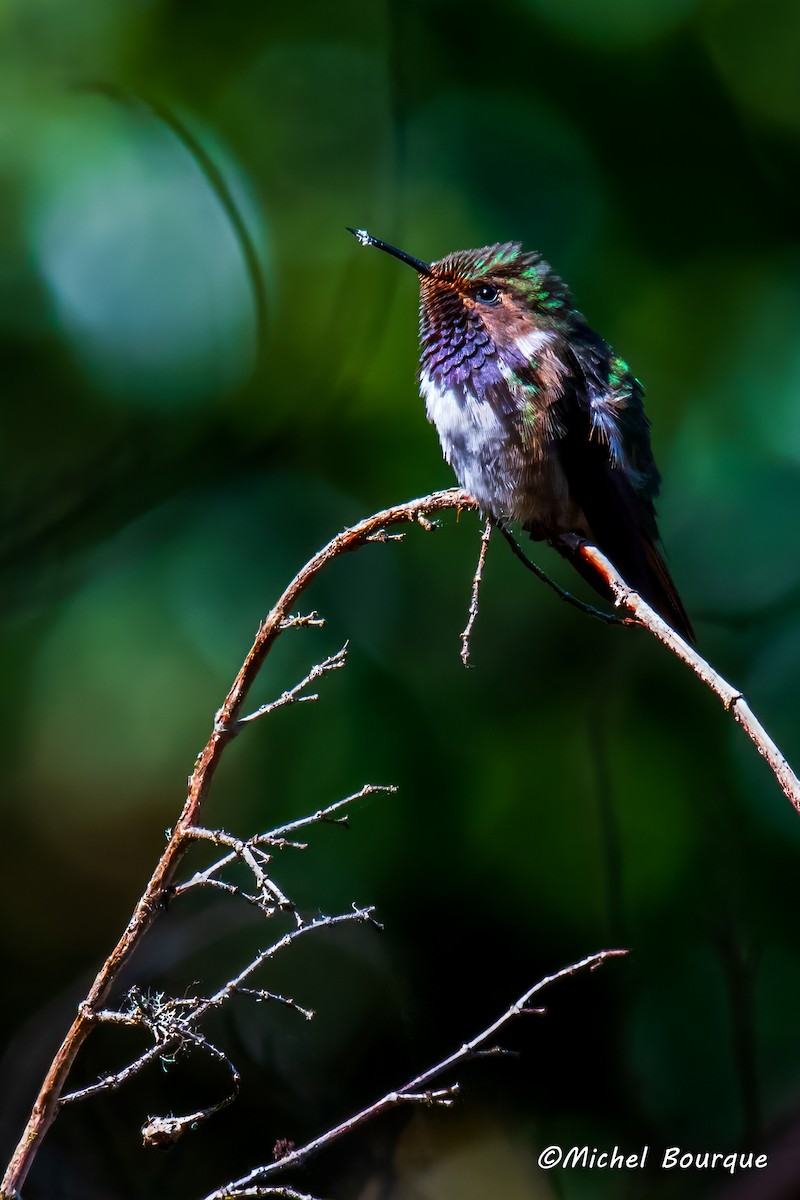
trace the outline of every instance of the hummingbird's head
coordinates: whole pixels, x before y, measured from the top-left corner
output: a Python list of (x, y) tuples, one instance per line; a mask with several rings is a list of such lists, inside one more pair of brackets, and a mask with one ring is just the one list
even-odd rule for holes
[(524, 252), (519, 242), (510, 242), (473, 250), (455, 252), (430, 265), (374, 238), (362, 230), (351, 230), (362, 244), (376, 246), (414, 267), (420, 278), (421, 377), (447, 388), (467, 383), (492, 385), (529, 367), (571, 310), (570, 292), (537, 252)]

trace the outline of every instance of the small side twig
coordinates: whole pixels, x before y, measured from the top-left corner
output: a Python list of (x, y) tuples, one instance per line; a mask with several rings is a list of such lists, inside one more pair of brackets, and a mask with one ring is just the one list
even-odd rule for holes
[(269, 715), (278, 709), (296, 702), (312, 702), (318, 700), (318, 694), (301, 695), (305, 688), (328, 672), (339, 669), (345, 665), (347, 657), (348, 642), (336, 653), (326, 658), (323, 662), (315, 664), (301, 681), (283, 693), (277, 700), (264, 704), (246, 716), (238, 718), (236, 725), (236, 729), (262, 717)]
[(470, 640), (473, 627), (479, 611), (479, 594), (488, 548), (493, 526), (491, 518), (487, 517), (485, 523), (476, 568), (473, 578), (467, 624), (460, 635), (461, 648), (460, 655), (464, 667), (468, 668), (470, 664)]
[[(186, 836), (199, 840), (207, 840), (215, 844), (231, 847), (232, 853), (225, 857), (225, 861), (240, 859), (251, 870), (258, 892), (257, 896), (251, 896), (239, 889), (233, 889), (249, 901), (262, 909), (268, 917), (277, 909), (294, 913), (296, 924), (302, 924), (302, 919), (289, 899), (265, 871), (264, 866), (269, 860), (269, 855), (260, 854), (258, 846), (251, 840), (243, 841), (222, 830), (211, 830), (196, 826), (189, 826), (186, 831)], [(201, 882), (215, 886), (222, 886), (224, 890), (231, 890), (231, 886), (207, 876)], [(214, 871), (218, 868), (220, 864), (215, 864)]]
[[(217, 832), (190, 825), (185, 832), (186, 836), (233, 846), (230, 852), (173, 888), (174, 898), (197, 886), (216, 887), (235, 894), (239, 889), (214, 877), (242, 856), (245, 847), (252, 851), (261, 851), (265, 846), (271, 850), (288, 848), (305, 849), (305, 843), (292, 841), (287, 835), (316, 824), (348, 825), (348, 807), (362, 798), (378, 794), (393, 794), (397, 792), (396, 785), (365, 784), (355, 792), (311, 814), (242, 841), (222, 831)], [(264, 862), (270, 857), (264, 854)], [(250, 898), (256, 903), (258, 898)]]
[(396, 785), (365, 784), (355, 792), (306, 817), (300, 818), (276, 828), (268, 835), (261, 835), (269, 838), (272, 844), (279, 844), (286, 835), (316, 823), (325, 823), (346, 825), (348, 819), (346, 815), (339, 817), (333, 816), (354, 803), (368, 796), (379, 794), (396, 794), (398, 790)]
[(401, 1091), (397, 1093), (397, 1103), (408, 1102), (426, 1107), (440, 1107), (449, 1108), (454, 1105), (460, 1091), (458, 1084), (454, 1084), (450, 1087), (439, 1089), (429, 1089), (421, 1093)]
[(301, 1015), (308, 1021), (313, 1020), (315, 1014), (314, 1010), (303, 1007), (291, 997), (261, 989), (239, 987), (236, 992), (240, 995), (251, 996), (258, 1002), (273, 1002), (291, 1009)]
[(116, 1091), (146, 1067), (170, 1053), (176, 1043), (156, 1044), (150, 1047), (136, 1059), (117, 1072), (105, 1075), (91, 1084), (63, 1095), (60, 1100), (61, 1106), (84, 1100), (106, 1091)]
[(294, 628), (324, 628), (325, 624), (325, 620), (315, 610), (307, 614), (299, 614), (288, 616), (281, 621), (280, 628), (282, 632)]
[(261, 1200), (266, 1197), (279, 1197), (285, 1200), (320, 1200), (320, 1198), (305, 1192), (301, 1192), (289, 1186), (274, 1186), (256, 1187), (237, 1193), (240, 1200), (250, 1200), (254, 1198)]
[(317, 931), (352, 922), (370, 924), (378, 930), (382, 930), (382, 926), (375, 916), (373, 906), (361, 908), (354, 906), (351, 911), (331, 916), (321, 916), (298, 927), (291, 930), (271, 945), (260, 951), (238, 974), (228, 981), (211, 996), (198, 1002), (196, 1014), (201, 1015), (212, 1008), (218, 1008), (232, 995), (240, 992), (243, 985), (261, 965), (270, 960), (300, 938)]

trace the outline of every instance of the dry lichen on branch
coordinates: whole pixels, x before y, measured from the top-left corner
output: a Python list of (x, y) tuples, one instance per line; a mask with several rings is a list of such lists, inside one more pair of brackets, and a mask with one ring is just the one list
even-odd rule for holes
[[(190, 826), (185, 836), (225, 850), (211, 863), (174, 887), (171, 903), (197, 888), (213, 888), (255, 906), (267, 920), (286, 913), (294, 928), (275, 937), (269, 945), (253, 954), (235, 975), (210, 994), (171, 996), (158, 992), (143, 993), (137, 986), (128, 990), (117, 1009), (104, 1009), (94, 1014), (93, 1021), (145, 1030), (153, 1045), (119, 1071), (105, 1075), (93, 1083), (61, 1097), (62, 1106), (117, 1089), (152, 1063), (170, 1064), (191, 1051), (201, 1052), (225, 1066), (232, 1080), (229, 1094), (202, 1109), (183, 1116), (151, 1117), (142, 1131), (146, 1145), (171, 1143), (232, 1102), (238, 1093), (240, 1073), (225, 1053), (202, 1033), (200, 1026), (206, 1016), (238, 995), (260, 1002), (274, 1002), (289, 1008), (308, 1021), (314, 1017), (313, 1011), (292, 998), (252, 984), (252, 977), (300, 938), (347, 923), (369, 923), (379, 928), (372, 909), (354, 906), (349, 912), (306, 918), (276, 883), (269, 865), (276, 850), (304, 850), (308, 844), (288, 836), (322, 823), (346, 825), (349, 806), (370, 796), (395, 792), (392, 786), (367, 784), (351, 795), (301, 819), (254, 836), (244, 842), (225, 831)], [(253, 879), (249, 889), (223, 876), (241, 862)]]

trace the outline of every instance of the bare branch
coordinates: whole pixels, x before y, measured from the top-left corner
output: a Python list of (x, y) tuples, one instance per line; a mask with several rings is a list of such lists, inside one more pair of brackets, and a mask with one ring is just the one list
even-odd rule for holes
[(541, 980), (528, 990), (499, 1017), (478, 1034), (455, 1051), (398, 1089), (392, 1091), (311, 1141), (290, 1150), (273, 1162), (255, 1168), (246, 1175), (206, 1195), (205, 1200), (237, 1200), (241, 1197), (256, 1194), (247, 1190), (254, 1185), (302, 1164), (313, 1155), (384, 1112), (404, 1102), (414, 1102), (426, 1104), (447, 1102), (457, 1094), (456, 1087), (431, 1092), (427, 1085), (454, 1067), (484, 1053), (483, 1046), (516, 1017), (530, 1012), (529, 1003), (532, 997), (557, 981), (571, 976), (582, 970), (595, 970), (609, 958), (625, 956), (629, 951), (618, 949), (595, 953)]
[(730, 684), (656, 613), (636, 592), (630, 589), (606, 556), (594, 546), (575, 536), (563, 537), (565, 544), (578, 551), (582, 557), (596, 569), (611, 590), (616, 604), (626, 609), (638, 623), (643, 626), (693, 670), (697, 676), (721, 701), (724, 707), (744, 729), (770, 767), (781, 788), (796, 810), (800, 813), (800, 781), (775, 743), (753, 713), (741, 692)]
[(27, 1123), (0, 1185), (0, 1197), (6, 1200), (16, 1197), (23, 1185), (41, 1143), (56, 1116), (65, 1084), (78, 1052), (95, 1025), (94, 1014), (100, 1010), (133, 951), (163, 907), (177, 869), (189, 842), (185, 830), (199, 823), (199, 815), (228, 742), (236, 735), (241, 708), (265, 659), (285, 627), (304, 592), (328, 564), (341, 555), (363, 547), (378, 530), (418, 522), (429, 528), (428, 514), (454, 509), (476, 509), (475, 501), (457, 489), (449, 489), (381, 511), (338, 534), (299, 571), (260, 626), (252, 646), (216, 718), (212, 734), (196, 762), (181, 816), (169, 835), (167, 845), (119, 941), (104, 962), (50, 1066), (40, 1088)]
[(241, 727), (257, 719), (269, 715), (281, 707), (297, 702), (310, 702), (315, 701), (319, 698), (317, 694), (301, 695), (302, 691), (310, 684), (328, 672), (339, 669), (345, 665), (346, 661), (348, 644), (346, 643), (341, 649), (327, 658), (321, 663), (316, 664), (300, 682), (290, 689), (284, 692), (277, 700), (263, 705), (253, 712), (237, 720), (237, 727)]
[[(292, 903), (275, 882), (267, 875), (258, 859), (262, 858), (265, 863), (269, 861), (269, 855), (263, 854), (251, 840), (245, 842), (221, 830), (209, 830), (194, 825), (186, 829), (186, 836), (199, 840), (208, 840), (214, 844), (230, 846), (233, 852), (222, 861), (229, 861), (237, 858), (241, 859), (253, 874), (258, 892), (258, 896), (252, 896), (230, 885), (225, 885), (224, 890), (233, 891), (263, 910), (267, 916), (271, 916), (276, 909), (292, 912), (298, 925), (303, 922)], [(202, 882), (220, 884), (208, 875)], [(216, 872), (217, 863), (212, 873)]]
[(341, 824), (346, 822), (346, 818), (335, 820), (333, 815), (359, 800), (368, 796), (379, 794), (396, 794), (398, 790), (396, 785), (365, 784), (359, 790), (344, 798), (339, 800), (309, 816), (304, 817), (276, 828), (270, 834), (262, 835), (256, 839), (259, 843), (267, 841), (272, 844), (276, 843), (286, 835), (316, 823), (326, 823)]
[(260, 989), (255, 989), (240, 987), (237, 990), (238, 994), (254, 997), (257, 1002), (275, 1002), (292, 1009), (300, 1014), (307, 1020), (312, 1020), (315, 1015), (314, 1010), (303, 1007), (290, 997)]
[(460, 636), (461, 646), (460, 656), (464, 667), (470, 667), (470, 640), (473, 627), (479, 611), (479, 592), (490, 539), (493, 528), (491, 518), (487, 518), (485, 524), (482, 536), (478, 560), (473, 578), (470, 603), (468, 613), (468, 621)]
[(156, 1044), (143, 1053), (136, 1059), (118, 1072), (106, 1075), (91, 1084), (62, 1096), (59, 1102), (62, 1106), (89, 1098), (104, 1091), (115, 1091), (131, 1079), (147, 1066), (169, 1054), (174, 1046)]
[(332, 928), (349, 922), (368, 923), (378, 930), (382, 930), (382, 926), (375, 917), (373, 907), (360, 908), (354, 905), (352, 912), (330, 916), (322, 916), (290, 931), (270, 946), (260, 952), (233, 978), (227, 982), (210, 997), (202, 1001), (198, 1007), (198, 1012), (203, 1013), (211, 1008), (220, 1006), (227, 998), (240, 990), (243, 983), (264, 963), (270, 960), (298, 939), (321, 929)]
[[(231, 892), (238, 892), (234, 885), (223, 883), (213, 878), (222, 870), (233, 863), (241, 856), (237, 847), (281, 849), (287, 848), (304, 849), (306, 844), (287, 839), (286, 835), (319, 823), (326, 823), (343, 826), (347, 824), (348, 818), (345, 810), (353, 803), (368, 796), (379, 794), (395, 794), (398, 790), (396, 785), (365, 784), (357, 791), (309, 815), (250, 838), (245, 843), (222, 831), (212, 831), (193, 826), (186, 829), (186, 836), (233, 846), (232, 851), (174, 888), (174, 895), (179, 895), (193, 887), (206, 885), (215, 886)], [(253, 903), (259, 903), (257, 898), (244, 896)]]
[(395, 1094), (397, 1103), (409, 1102), (428, 1107), (443, 1107), (448, 1108), (453, 1106), (459, 1093), (459, 1087), (457, 1083), (448, 1088), (431, 1090), (419, 1093), (403, 1091)]
[(301, 1192), (288, 1186), (275, 1186), (257, 1187), (237, 1193), (237, 1197), (244, 1198), (282, 1197), (286, 1200), (319, 1200), (319, 1198), (307, 1193)]

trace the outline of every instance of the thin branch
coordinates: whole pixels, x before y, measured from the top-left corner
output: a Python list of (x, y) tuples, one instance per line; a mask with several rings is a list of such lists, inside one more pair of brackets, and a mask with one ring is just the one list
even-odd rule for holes
[(308, 614), (298, 614), (287, 617), (281, 622), (281, 632), (294, 628), (323, 628), (325, 625), (325, 619), (320, 616), (315, 610)]
[[(250, 840), (245, 842), (221, 830), (210, 830), (196, 826), (191, 826), (186, 831), (186, 836), (199, 840), (209, 840), (215, 845), (225, 845), (231, 847), (232, 854), (225, 857), (225, 861), (238, 858), (248, 867), (254, 878), (259, 896), (251, 896), (232, 885), (225, 885), (224, 890), (231, 890), (240, 894), (250, 902), (261, 908), (267, 916), (271, 916), (277, 909), (294, 913), (297, 924), (301, 924), (302, 920), (292, 903), (275, 882), (267, 875), (258, 859), (259, 856), (266, 864), (271, 856), (263, 854)], [(207, 884), (222, 882), (207, 877), (201, 881)]]
[(196, 1031), (196, 1025), (210, 1010), (218, 1008), (235, 994), (250, 995), (261, 1001), (271, 999), (292, 1008), (307, 1019), (311, 1019), (314, 1013), (289, 998), (243, 985), (258, 969), (302, 936), (349, 922), (369, 923), (378, 929), (382, 928), (371, 907), (359, 908), (354, 906), (353, 911), (333, 916), (321, 916), (292, 930), (265, 949), (258, 952), (240, 972), (210, 996), (163, 1000), (161, 995), (143, 996), (137, 991), (128, 994), (129, 1008), (120, 1012), (104, 1010), (94, 1016), (94, 1021), (144, 1027), (154, 1039), (154, 1045), (117, 1073), (106, 1075), (93, 1083), (62, 1097), (60, 1104), (66, 1104), (85, 1099), (104, 1091), (114, 1091), (151, 1063), (159, 1059), (167, 1059), (188, 1045), (194, 1045), (228, 1061), (221, 1051)]
[(198, 1035), (195, 1042), (228, 1068), (231, 1078), (231, 1091), (220, 1100), (190, 1114), (150, 1117), (141, 1128), (143, 1145), (162, 1148), (173, 1145), (187, 1132), (193, 1130), (216, 1114), (232, 1104), (239, 1095), (241, 1079), (238, 1071), (222, 1050)]
[(457, 1083), (448, 1088), (428, 1090), (420, 1093), (404, 1091), (397, 1093), (397, 1103), (408, 1102), (427, 1107), (441, 1107), (448, 1108), (453, 1106), (460, 1090)]
[[(319, 823), (325, 823), (346, 826), (348, 819), (346, 812), (340, 816), (335, 816), (353, 803), (365, 797), (377, 794), (395, 794), (398, 790), (396, 785), (365, 784), (357, 791), (309, 815), (237, 843), (254, 849), (267, 846), (273, 849), (293, 848), (304, 849), (306, 844), (289, 840), (286, 835)], [(206, 885), (215, 886), (231, 892), (239, 892), (233, 885), (213, 879), (219, 872), (236, 861), (240, 854), (234, 848), (231, 853), (224, 856), (173, 889), (173, 895), (177, 896), (193, 887)], [(222, 842), (231, 835), (223, 833), (216, 834), (198, 827), (190, 827), (186, 832), (187, 836)], [(252, 902), (257, 903), (257, 899), (252, 897)]]
[(261, 898), (246, 892), (240, 887), (232, 883), (214, 878), (213, 873), (209, 876), (199, 875), (175, 888), (174, 895), (179, 895), (191, 888), (204, 887), (219, 891), (242, 900), (263, 912), (266, 917), (274, 914), (275, 909), (266, 908)]
[(461, 646), (460, 657), (465, 668), (470, 666), (470, 640), (473, 627), (479, 611), (479, 594), (488, 548), (493, 526), (491, 518), (487, 518), (482, 535), (478, 559), (472, 583), (471, 596), (467, 623), (460, 636)]
[(697, 676), (720, 700), (725, 708), (744, 729), (772, 770), (781, 788), (796, 810), (800, 813), (800, 781), (775, 743), (753, 713), (742, 693), (730, 684), (656, 613), (637, 593), (630, 589), (611, 563), (597, 548), (574, 535), (565, 535), (563, 541), (595, 568), (610, 588), (616, 604), (626, 609), (638, 623), (642, 625), (694, 671)]
[(308, 702), (315, 701), (319, 698), (317, 694), (301, 695), (305, 688), (328, 672), (342, 668), (346, 662), (348, 646), (346, 642), (341, 649), (320, 663), (314, 665), (305, 678), (281, 695), (277, 700), (263, 705), (251, 713), (238, 719), (236, 726), (240, 727), (259, 718), (269, 715), (278, 709), (296, 702)]
[(286, 1186), (269, 1186), (265, 1187), (256, 1187), (237, 1193), (237, 1197), (243, 1200), (251, 1198), (280, 1197), (290, 1200), (320, 1200), (320, 1198), (304, 1192), (300, 1192), (293, 1188)]
[(251, 996), (255, 998), (257, 1002), (273, 1002), (278, 1003), (295, 1011), (309, 1021), (314, 1018), (315, 1012), (298, 1004), (293, 998), (261, 989), (256, 989), (240, 987), (236, 990), (240, 995)]
[(237, 1200), (241, 1197), (256, 1194), (248, 1190), (251, 1186), (302, 1164), (310, 1157), (389, 1109), (408, 1101), (426, 1104), (441, 1102), (454, 1094), (450, 1088), (431, 1093), (427, 1085), (454, 1067), (484, 1053), (483, 1046), (489, 1042), (515, 1018), (530, 1012), (529, 1003), (532, 997), (557, 981), (571, 976), (582, 970), (595, 970), (609, 958), (625, 956), (629, 951), (618, 949), (595, 953), (541, 980), (528, 990), (499, 1017), (478, 1034), (455, 1051), (398, 1089), (390, 1092), (334, 1127), (300, 1147), (292, 1149), (275, 1161), (255, 1168), (246, 1175), (225, 1185), (206, 1196), (204, 1200)]
[(156, 1044), (150, 1047), (136, 1059), (118, 1072), (105, 1075), (91, 1084), (61, 1096), (60, 1105), (66, 1105), (89, 1098), (104, 1091), (115, 1091), (150, 1064), (169, 1055), (177, 1043), (177, 1037), (172, 1043)]
[(347, 817), (334, 819), (334, 814), (361, 799), (371, 795), (380, 794), (396, 794), (398, 790), (397, 785), (387, 785), (365, 784), (360, 789), (348, 796), (335, 802), (311, 815), (301, 818), (276, 828), (269, 835), (262, 835), (256, 839), (259, 843), (266, 840), (273, 844), (283, 840), (286, 835), (316, 823), (322, 823), (341, 824), (346, 823)]
[(290, 931), (271, 945), (257, 954), (246, 967), (197, 1007), (199, 1015), (211, 1008), (219, 1007), (230, 996), (238, 992), (244, 982), (264, 963), (270, 960), (299, 938), (324, 928), (331, 928), (342, 924), (351, 922), (372, 924), (377, 930), (383, 930), (380, 922), (374, 917), (374, 907), (359, 908), (354, 906), (351, 912), (330, 916), (322, 916)]

